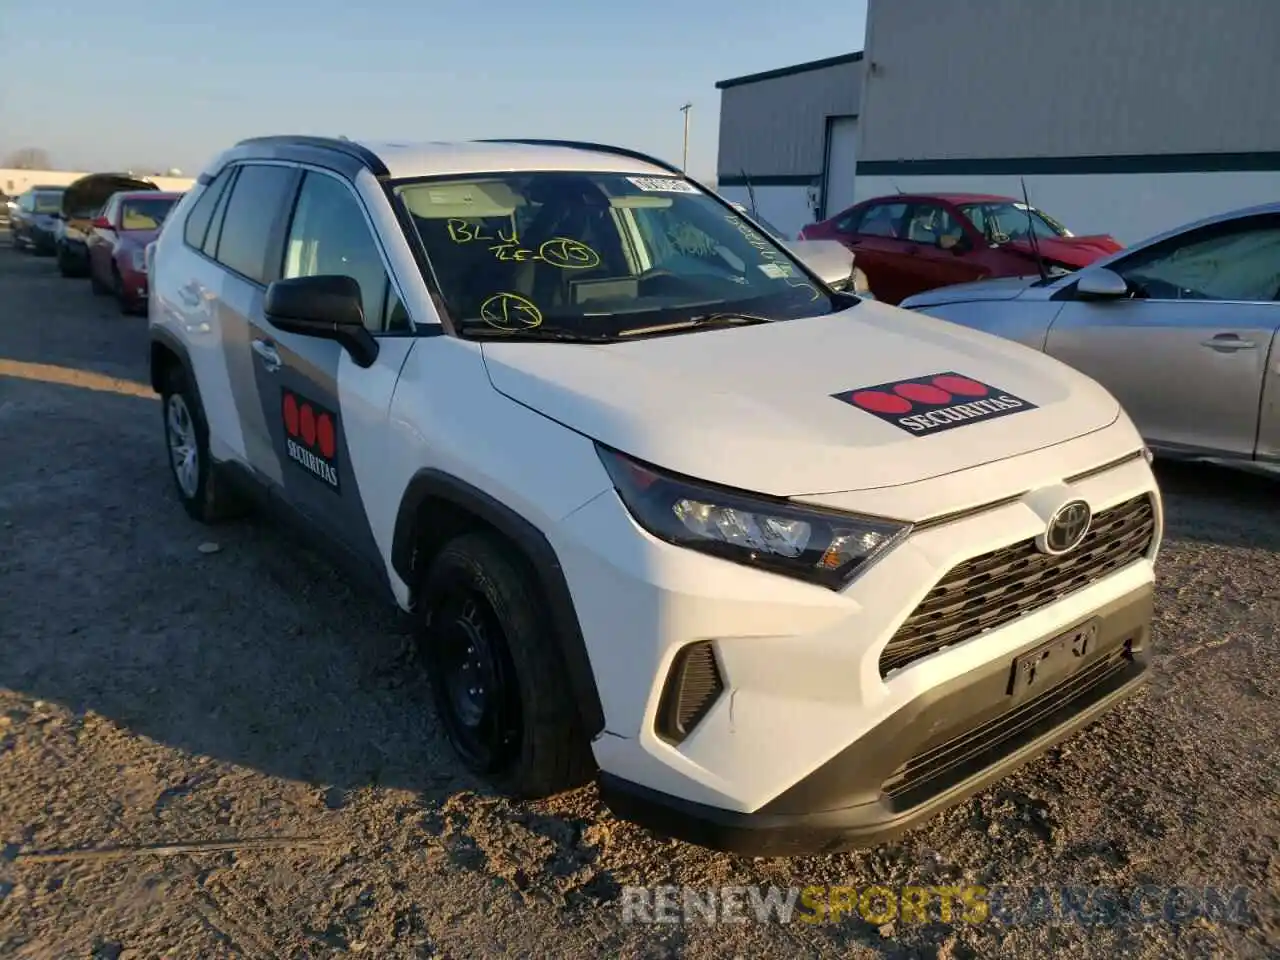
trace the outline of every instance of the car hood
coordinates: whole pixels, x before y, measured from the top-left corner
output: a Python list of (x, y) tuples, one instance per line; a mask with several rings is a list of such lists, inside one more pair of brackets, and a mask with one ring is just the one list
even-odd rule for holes
[[(897, 485), (939, 476), (1060, 443), (1110, 425), (1119, 415), (1119, 404), (1095, 382), (1040, 353), (999, 338), (875, 302), (867, 301), (831, 316), (598, 345), (537, 342), (484, 343), (482, 349), (492, 383), (499, 392), (595, 440), (663, 468), (703, 480), (777, 496), (815, 495)], [(991, 387), (990, 400), (975, 407), (972, 382)], [(928, 381), (946, 373), (942, 386), (969, 390), (949, 395)], [(850, 394), (877, 386), (876, 396)], [(918, 402), (888, 399), (906, 393)]]
[(901, 307), (911, 309), (957, 302), (1014, 300), (1040, 279), (1035, 275), (1017, 277), (1004, 277), (988, 279), (942, 287), (916, 294), (902, 301)]
[[(1039, 238), (1037, 244), (1041, 256), (1047, 260), (1078, 269), (1087, 266), (1095, 261), (1118, 251), (1124, 248), (1115, 239), (1107, 235)], [(1005, 247), (1014, 249), (1030, 257), (1034, 257), (1035, 253), (1030, 243), (1024, 240), (1010, 241)]]

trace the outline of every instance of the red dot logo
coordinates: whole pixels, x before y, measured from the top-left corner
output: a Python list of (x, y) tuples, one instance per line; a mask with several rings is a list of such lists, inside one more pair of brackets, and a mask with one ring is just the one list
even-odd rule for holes
[(856, 392), (851, 398), (854, 404), (868, 411), (885, 414), (903, 414), (909, 412), (912, 408), (912, 404), (909, 399), (886, 392), (873, 390)]
[(332, 459), (336, 449), (336, 441), (333, 421), (329, 414), (323, 413), (316, 420), (315, 429), (319, 452), (325, 459)]
[(300, 407), (299, 418), (300, 433), (304, 443), (309, 447), (314, 445), (316, 438), (316, 424), (314, 411), (310, 404), (304, 403)]
[(283, 401), (283, 416), (286, 429), (289, 436), (296, 437), (299, 431), (299, 414), (298, 405), (295, 397), (291, 394), (285, 393)]
[(951, 401), (952, 395), (944, 389), (927, 384), (913, 383), (897, 384), (893, 391), (898, 395), (916, 403), (931, 405), (941, 405)]
[(981, 383), (966, 377), (955, 375), (942, 375), (933, 378), (931, 382), (935, 386), (950, 393), (964, 397), (981, 397), (986, 395), (990, 392), (988, 387)]

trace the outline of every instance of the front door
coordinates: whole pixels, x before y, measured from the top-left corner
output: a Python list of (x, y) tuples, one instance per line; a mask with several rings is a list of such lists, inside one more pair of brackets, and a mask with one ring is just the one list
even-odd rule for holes
[(262, 413), (281, 467), (283, 496), (309, 523), (363, 564), (385, 574), (365, 506), (366, 498), (377, 495), (387, 439), (387, 414), (399, 372), (415, 339), (394, 334), (407, 332), (408, 322), (361, 202), (351, 186), (334, 175), (310, 170), (304, 176), (283, 248), (282, 278), (322, 275), (346, 275), (358, 280), (363, 297), (366, 327), (378, 338), (379, 354), (371, 366), (362, 369), (337, 342), (280, 331), (261, 313), (251, 319), (251, 343)]
[(1101, 382), (1120, 400), (1148, 441), (1157, 446), (1187, 452), (1217, 452), (1236, 457), (1253, 457), (1257, 440), (1260, 402), (1274, 337), (1280, 322), (1280, 216), (1273, 215), (1216, 225), (1179, 236), (1116, 262), (1112, 268), (1128, 282), (1133, 296), (1112, 301), (1069, 301), (1050, 328), (1045, 351)]
[(907, 254), (901, 284), (902, 298), (933, 289), (977, 280), (983, 271), (968, 255), (969, 249), (966, 233), (959, 221), (942, 204), (921, 202), (912, 205), (906, 230)]

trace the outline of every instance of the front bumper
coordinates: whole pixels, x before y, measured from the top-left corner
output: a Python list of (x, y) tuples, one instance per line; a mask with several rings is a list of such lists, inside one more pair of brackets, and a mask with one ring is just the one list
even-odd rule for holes
[[(600, 783), (602, 797), (614, 812), (667, 836), (734, 853), (756, 856), (790, 856), (818, 854), (883, 842), (957, 803), (1091, 723), (1147, 679), (1154, 591), (1149, 583), (1095, 612), (1097, 631), (1089, 654), (1079, 660), (1075, 670), (1041, 692), (1016, 698), (1009, 693), (1012, 660), (994, 661), (927, 691), (757, 812), (743, 813), (683, 800), (604, 773)], [(1023, 651), (1035, 649), (1046, 637), (1031, 642)]]

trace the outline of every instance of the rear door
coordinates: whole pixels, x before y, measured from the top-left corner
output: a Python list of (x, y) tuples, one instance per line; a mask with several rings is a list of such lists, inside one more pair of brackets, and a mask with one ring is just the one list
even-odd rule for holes
[(273, 251), (268, 276), (285, 278), (340, 274), (356, 279), (362, 292), (366, 328), (378, 339), (379, 353), (372, 365), (364, 369), (336, 342), (278, 330), (260, 310), (251, 319), (251, 350), (262, 420), (281, 470), (283, 494), (312, 527), (382, 578), (386, 572), (365, 510), (366, 497), (378, 495), (378, 470), (387, 436), (387, 417), (394, 386), (413, 340), (409, 320), (364, 205), (353, 185), (335, 174), (315, 168), (304, 171), (282, 244)]
[(1187, 452), (1214, 452), (1237, 457), (1253, 457), (1258, 440), (1260, 407), (1269, 364), (1275, 362), (1273, 343), (1280, 321), (1280, 214), (1228, 221), (1185, 233), (1116, 261), (1111, 267), (1131, 285), (1132, 297), (1102, 301), (1073, 300), (1065, 305), (1050, 329), (1045, 351), (1098, 380), (1118, 397), (1148, 441), (1162, 448)]
[(279, 250), (287, 224), (288, 209), (301, 171), (286, 164), (249, 162), (237, 165), (235, 176), (214, 207), (203, 248), (221, 267), (214, 301), (221, 341), (220, 351), (246, 463), (264, 484), (278, 491), (283, 485), (283, 470), (259, 393), (263, 388), (278, 391), (276, 380), (262, 377), (251, 346), (262, 312), (266, 286), (278, 273), (278, 262), (272, 264), (272, 253)]

